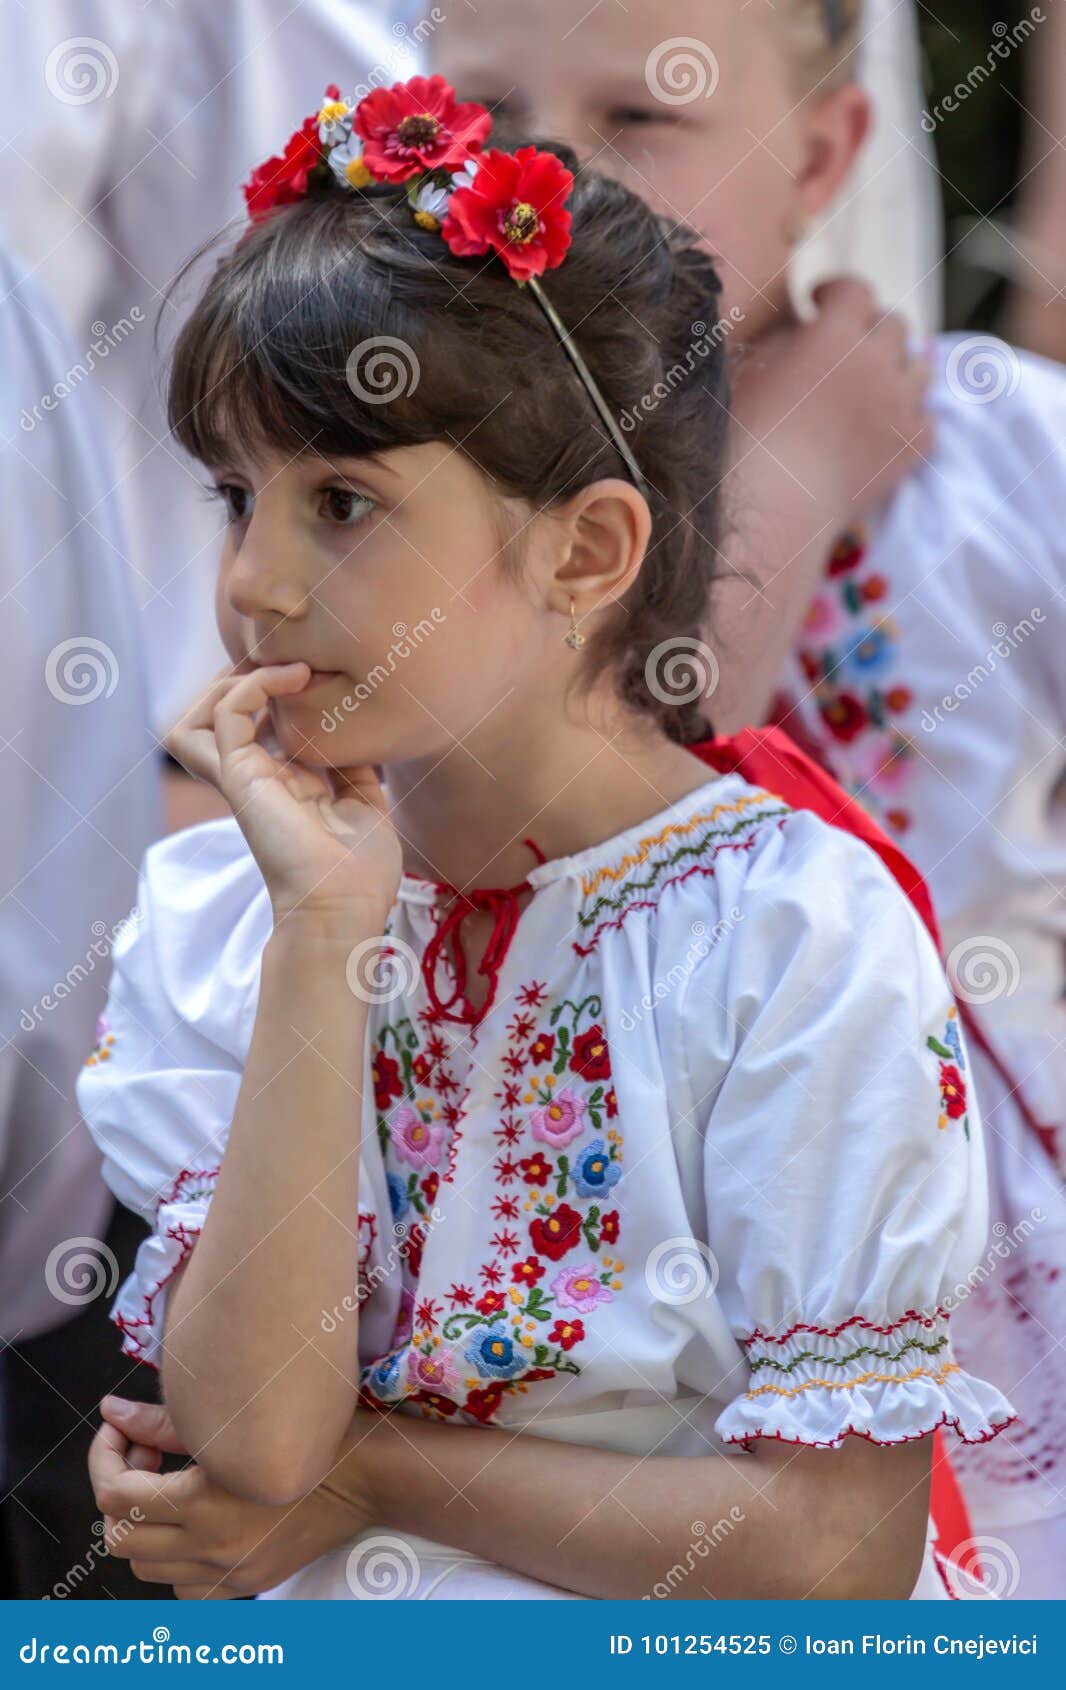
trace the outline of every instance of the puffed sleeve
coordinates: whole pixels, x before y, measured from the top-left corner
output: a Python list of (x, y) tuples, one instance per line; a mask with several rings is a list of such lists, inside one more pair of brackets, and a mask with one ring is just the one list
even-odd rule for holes
[[(202, 1229), (218, 1176), (241, 1084), (257, 1007), (261, 953), (273, 926), (268, 893), (235, 823), (222, 821), (175, 835), (148, 850), (139, 881), (137, 904), (114, 945), (108, 1001), (78, 1084), (78, 1104), (103, 1159), (103, 1175), (117, 1198), (153, 1228), (138, 1250), (133, 1274), (121, 1286), (111, 1312), (128, 1355), (158, 1367), (169, 1282), (188, 1257)], [(359, 1218), (360, 1284), (357, 1290), (363, 1323), (372, 1319), (374, 1268), (381, 1251), (380, 1215), (390, 1213), (382, 1174), (379, 1181), (382, 1206), (375, 1200), (378, 1171), (363, 1155)]]
[(1010, 1405), (991, 1385), (963, 1372), (952, 1353), (948, 1316), (985, 1249), (987, 1210), (983, 1146), (960, 1023), (935, 948), (919, 918), (873, 852), (851, 836), (797, 811), (750, 856), (733, 891), (733, 931), (693, 972), (685, 1000), (685, 1035), (690, 1053), (691, 1119), (699, 1125), (707, 1242), (716, 1264), (718, 1300), (746, 1360), (715, 1428), (724, 1442), (742, 1444), (759, 1436), (831, 1448), (852, 1432), (886, 1444), (908, 1440), (947, 1426), (968, 1442), (989, 1439), (1014, 1417)]

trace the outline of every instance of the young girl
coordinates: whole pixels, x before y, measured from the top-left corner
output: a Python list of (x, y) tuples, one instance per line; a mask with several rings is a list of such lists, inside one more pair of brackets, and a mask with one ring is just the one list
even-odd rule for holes
[[(724, 355), (716, 343), (687, 383), (663, 379), (720, 303), (716, 271), (695, 238), (592, 170), (574, 177), (553, 152), (485, 150), (490, 119), (437, 78), (375, 93), (353, 112), (334, 97), (252, 181), (253, 227), (221, 265), (177, 346), (170, 403), (178, 437), (209, 467), (230, 515), (219, 575), (218, 617), (235, 670), (179, 742), (183, 759), (223, 791), (237, 818), (178, 834), (147, 855), (136, 935), (120, 946), (107, 1017), (79, 1094), (116, 1191), (154, 1227), (115, 1309), (129, 1354), (159, 1364), (176, 1432), (211, 1483), (273, 1509), (311, 1493), (351, 1454), (356, 1399), (375, 1414), (366, 1457), (368, 1533), (283, 1593), (365, 1596), (359, 1561), (391, 1527), (412, 1560), (411, 1594), (641, 1596), (686, 1562), (698, 1570), (671, 1594), (759, 1597), (944, 1595), (925, 1541), (931, 1433), (991, 1440), (1012, 1420), (1009, 1402), (953, 1359), (944, 1304), (977, 1260), (987, 1223), (982, 1145), (955, 1008), (927, 930), (875, 855), (857, 840), (733, 775), (712, 778), (687, 747), (705, 735), (700, 647), (719, 526), (712, 484), (725, 449)], [(638, 458), (615, 418), (644, 408)], [(694, 1552), (718, 1521), (710, 1566)], [(477, 1508), (445, 1505), (471, 1486)]]
[[(976, 1529), (1005, 1543), (1003, 1589), (1019, 1596), (1066, 1595), (1066, 1347), (1066, 1202), (1055, 1160), (1066, 1161), (1066, 973), (1063, 962), (1066, 839), (1061, 802), (1066, 703), (1063, 681), (1063, 550), (1058, 512), (1066, 498), (1066, 380), (1061, 371), (991, 341), (942, 339), (933, 347), (935, 449), (882, 508), (870, 531), (827, 545), (822, 578), (779, 682), (778, 720), (816, 752), (912, 857), (930, 884), (961, 993), (983, 1039), (972, 1054), (990, 1147), (994, 1226), (979, 1282), (961, 1289), (956, 1338), (1016, 1401), (1021, 1424), (997, 1444), (962, 1451), (961, 1471)], [(673, 216), (688, 218), (723, 257), (727, 303), (743, 312), (747, 358), (791, 314), (788, 280), (805, 220), (825, 215), (855, 190), (849, 176), (869, 120), (869, 101), (851, 78), (860, 29), (859, 0), (806, 0), (738, 9), (724, 0), (671, 0), (654, 11), (597, 12), (597, 59), (586, 76), (572, 69), (581, 34), (569, 37), (565, 76), (558, 42), (573, 23), (561, 0), (540, 7), (535, 31), (521, 10), (487, 0), (478, 34), (448, 27), (434, 41), (444, 67), (523, 124), (545, 124), (616, 171)], [(688, 36), (700, 43), (704, 98), (694, 60), (687, 104), (663, 101), (663, 47)], [(782, 463), (806, 480), (811, 461), (783, 442)], [(752, 690), (765, 647), (747, 644)], [(764, 590), (788, 612), (773, 584)]]

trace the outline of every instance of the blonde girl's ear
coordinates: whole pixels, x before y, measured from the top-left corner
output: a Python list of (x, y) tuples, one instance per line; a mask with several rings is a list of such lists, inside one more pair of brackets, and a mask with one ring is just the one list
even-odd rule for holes
[(820, 93), (813, 93), (804, 112), (805, 134), (804, 152), (797, 180), (797, 189), (803, 214), (810, 219), (818, 216), (836, 197), (846, 183), (872, 124), (872, 105), (868, 93), (855, 82), (849, 82)]
[(637, 577), (651, 538), (651, 515), (645, 498), (633, 484), (623, 479), (604, 479), (586, 486), (552, 514), (563, 525), (552, 580), (548, 589), (553, 608), (565, 610), (573, 597), (584, 614), (623, 595)]

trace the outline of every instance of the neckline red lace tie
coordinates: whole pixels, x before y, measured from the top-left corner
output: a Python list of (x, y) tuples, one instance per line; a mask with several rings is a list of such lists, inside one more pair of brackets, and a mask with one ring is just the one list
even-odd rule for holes
[[(464, 893), (446, 882), (434, 882), (439, 890), (450, 896), (451, 906), (426, 946), (422, 957), (422, 972), (428, 999), (436, 1019), (473, 1026), (482, 1020), (495, 1001), (499, 975), (519, 921), (518, 897), (533, 888), (527, 878), (510, 887), (476, 888)], [(489, 989), (479, 1009), (466, 996), (467, 962), (462, 943), (462, 922), (475, 910), (489, 910), (493, 915), (493, 927), (476, 972), (488, 978)], [(436, 976), (447, 944), (456, 984), (449, 997), (442, 999), (437, 990)], [(547, 859), (532, 838), (522, 841), (533, 851), (540, 864)]]

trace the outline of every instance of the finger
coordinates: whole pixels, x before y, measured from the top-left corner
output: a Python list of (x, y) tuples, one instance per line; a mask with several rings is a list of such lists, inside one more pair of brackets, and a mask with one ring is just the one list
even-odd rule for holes
[(189, 1556), (189, 1546), (186, 1532), (179, 1526), (170, 1526), (152, 1523), (118, 1521), (108, 1514), (105, 1518), (106, 1540), (109, 1551), (115, 1558), (153, 1563), (167, 1562), (171, 1564)]
[(273, 698), (291, 695), (303, 690), (310, 678), (311, 670), (305, 662), (259, 667), (251, 674), (242, 676), (216, 705), (214, 715), (214, 730), (220, 753), (223, 759), (253, 742), (256, 736), (259, 713)]
[(94, 1436), (90, 1449), (88, 1461), (90, 1480), (97, 1507), (103, 1510), (115, 1512), (103, 1498), (109, 1498), (113, 1490), (125, 1477), (128, 1471), (125, 1459), (127, 1440), (118, 1429), (105, 1422)]
[(166, 1405), (139, 1402), (109, 1394), (101, 1400), (100, 1410), (105, 1419), (136, 1444), (149, 1446), (156, 1450), (185, 1455), (190, 1453), (178, 1435)]
[(229, 1600), (234, 1599), (235, 1593), (230, 1592), (219, 1586), (196, 1583), (174, 1587), (175, 1595), (179, 1600)]
[(158, 1449), (136, 1443), (131, 1445), (127, 1455), (127, 1463), (130, 1469), (144, 1472), (157, 1473), (161, 1470), (162, 1454)]
[(216, 787), (220, 786), (221, 765), (213, 729), (200, 729), (190, 730), (175, 728), (166, 737), (164, 743), (166, 749), (190, 775), (209, 782)]

